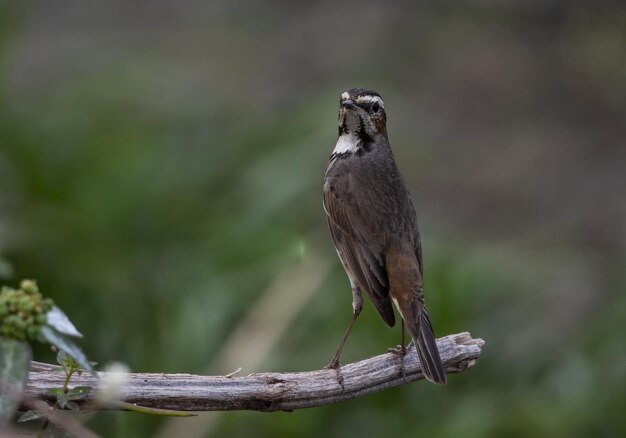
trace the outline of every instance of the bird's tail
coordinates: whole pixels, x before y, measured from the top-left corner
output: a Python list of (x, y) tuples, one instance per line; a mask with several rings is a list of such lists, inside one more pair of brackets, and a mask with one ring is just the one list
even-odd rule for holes
[(432, 326), (423, 301), (417, 297), (413, 297), (408, 302), (400, 303), (399, 310), (403, 318), (415, 345), (424, 376), (433, 383), (440, 384), (446, 383), (446, 374), (439, 353)]

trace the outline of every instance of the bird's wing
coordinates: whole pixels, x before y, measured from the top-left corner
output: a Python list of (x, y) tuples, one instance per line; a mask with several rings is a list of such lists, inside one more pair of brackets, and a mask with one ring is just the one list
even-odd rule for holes
[(341, 260), (352, 281), (356, 281), (357, 285), (367, 293), (378, 312), (387, 325), (391, 326), (395, 325), (395, 318), (389, 295), (389, 282), (386, 269), (383, 251), (384, 247), (384, 235), (376, 232), (374, 227), (366, 221), (363, 208), (358, 199), (353, 195), (352, 182), (349, 173), (328, 179), (324, 186), (324, 206), (327, 216), (332, 239)]
[(412, 224), (411, 223), (412, 228), (413, 240), (413, 246), (417, 260), (418, 260), (419, 270), (423, 280), (423, 259), (420, 235), (414, 208), (412, 200), (410, 194), (407, 192), (409, 203), (410, 211), (411, 213), (410, 217), (414, 218)]

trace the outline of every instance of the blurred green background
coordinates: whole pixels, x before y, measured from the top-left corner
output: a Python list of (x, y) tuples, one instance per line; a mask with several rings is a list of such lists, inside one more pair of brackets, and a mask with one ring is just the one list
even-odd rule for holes
[[(92, 361), (125, 361), (134, 371), (216, 373), (317, 369), (329, 361), (351, 316), (350, 287), (330, 241), (320, 200), (326, 161), (335, 144), (338, 97), (347, 88), (362, 86), (378, 90), (386, 101), (391, 143), (418, 210), (425, 253), (425, 293), (437, 335), (467, 331), (487, 342), (476, 368), (450, 378), (445, 388), (421, 382), (338, 405), (286, 413), (229, 412), (169, 421), (128, 413), (99, 413), (86, 424), (105, 436), (303, 436), (471, 436), (626, 436), (626, 9), (623, 2), (514, 1), (442, 2), (418, 5), (413, 2), (322, 2), (156, 1), (0, 2), (0, 282), (16, 286), (21, 278), (37, 278), (44, 293), (55, 299), (85, 335), (82, 345)], [(346, 348), (344, 362), (379, 354), (399, 342), (399, 328), (389, 330), (367, 304)], [(40, 347), (35, 358), (52, 362), (52, 354)]]

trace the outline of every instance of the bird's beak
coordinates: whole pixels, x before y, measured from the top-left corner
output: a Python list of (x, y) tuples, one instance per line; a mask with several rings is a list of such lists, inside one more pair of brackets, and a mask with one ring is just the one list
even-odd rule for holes
[(339, 126), (341, 131), (348, 131), (357, 132), (361, 124), (360, 116), (359, 114), (361, 110), (351, 99), (347, 99), (340, 102), (339, 121)]
[(347, 99), (341, 102), (341, 107), (344, 108), (352, 110), (354, 110), (357, 108), (353, 101), (349, 99)]

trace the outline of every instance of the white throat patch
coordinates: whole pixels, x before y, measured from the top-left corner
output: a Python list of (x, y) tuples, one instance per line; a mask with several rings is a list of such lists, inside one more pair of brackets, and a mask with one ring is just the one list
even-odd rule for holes
[(333, 153), (339, 154), (348, 153), (352, 153), (357, 152), (360, 147), (361, 141), (355, 134), (350, 132), (348, 133), (343, 133), (338, 139)]

